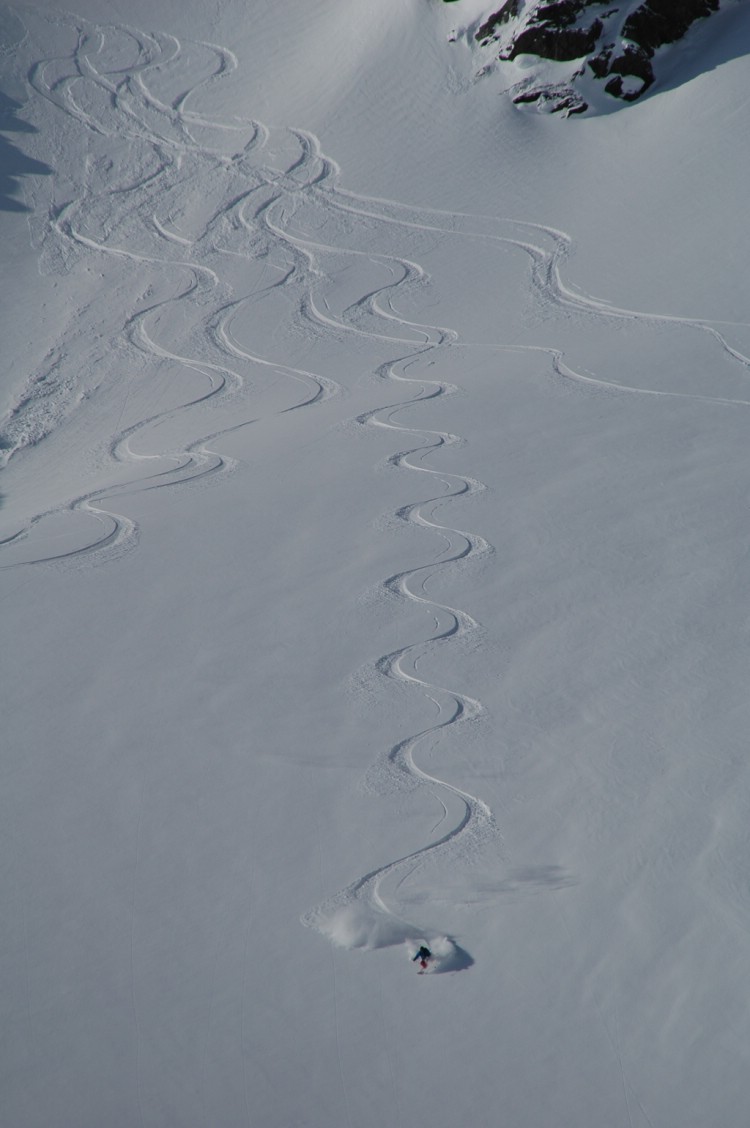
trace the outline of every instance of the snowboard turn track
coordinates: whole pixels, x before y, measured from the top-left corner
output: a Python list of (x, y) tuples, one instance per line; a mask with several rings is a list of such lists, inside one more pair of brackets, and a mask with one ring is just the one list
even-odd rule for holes
[[(355, 418), (358, 426), (386, 431), (395, 441), (389, 463), (423, 492), (397, 509), (394, 517), (423, 531), (440, 548), (424, 564), (395, 571), (381, 582), (383, 591), (423, 613), (434, 625), (417, 638), (373, 660), (373, 673), (421, 695), (432, 719), (385, 750), (367, 780), (374, 790), (421, 788), (433, 795), (443, 813), (429, 842), (365, 873), (303, 916), (303, 923), (345, 947), (375, 948), (423, 940), (425, 925), (405, 920), (399, 912), (398, 888), (427, 859), (467, 857), (498, 833), (491, 811), (481, 798), (425, 770), (420, 757), (457, 726), (478, 721), (483, 704), (465, 692), (427, 680), (418, 669), (425, 655), (480, 630), (471, 614), (431, 597), (430, 582), (441, 571), (473, 565), (494, 552), (485, 538), (442, 520), (443, 507), (482, 491), (482, 483), (467, 474), (445, 473), (435, 464), (441, 450), (462, 441), (456, 435), (400, 422), (400, 414), (456, 391), (449, 381), (422, 374), (448, 356), (456, 364), (468, 350), (538, 352), (558, 378), (617, 392), (750, 406), (744, 399), (627, 386), (570, 368), (560, 351), (545, 345), (472, 344), (448, 328), (410, 320), (398, 313), (397, 299), (428, 289), (431, 279), (420, 263), (382, 249), (395, 233), (404, 244), (423, 235), (519, 249), (528, 256), (530, 289), (543, 304), (569, 316), (677, 324), (708, 335), (729, 360), (747, 370), (750, 363), (712, 323), (617, 308), (566, 285), (560, 274), (572, 241), (563, 231), (521, 221), (436, 211), (344, 191), (339, 169), (310, 132), (278, 130), (242, 116), (221, 120), (193, 108), (212, 86), (231, 77), (239, 62), (228, 48), (124, 27), (95, 27), (75, 17), (27, 13), (27, 75), (41, 114), (54, 113), (59, 137), (55, 178), (35, 181), (33, 230), (44, 271), (79, 278), (92, 271), (117, 286), (126, 304), (120, 325), (112, 325), (106, 306), (91, 288), (50, 348), (45, 370), (32, 374), (2, 428), (5, 459), (33, 466), (36, 448), (101, 399), (108, 436), (93, 468), (80, 469), (82, 489), (33, 511), (2, 542), (7, 567), (64, 560), (73, 565), (104, 562), (138, 544), (136, 520), (119, 510), (128, 493), (174, 486), (193, 487), (233, 470), (233, 460), (215, 450), (222, 436), (270, 417), (320, 405), (345, 390), (329, 376), (274, 356), (273, 340), (249, 344), (242, 328), (261, 326), (253, 307), (269, 295), (284, 300), (297, 341), (357, 342), (386, 393), (386, 403)], [(73, 547), (59, 553), (34, 548), (47, 521), (75, 512), (94, 523)], [(471, 958), (449, 936), (427, 934), (442, 972), (470, 966)], [(358, 297), (338, 309), (330, 286), (339, 272), (356, 266)], [(113, 138), (129, 139), (128, 160), (113, 159)], [(233, 421), (208, 425), (211, 412), (231, 405)], [(39, 56), (40, 45), (63, 42), (68, 50)]]

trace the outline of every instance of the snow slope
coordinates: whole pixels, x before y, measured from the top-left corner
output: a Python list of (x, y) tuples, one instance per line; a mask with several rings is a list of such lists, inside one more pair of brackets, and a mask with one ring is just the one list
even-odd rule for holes
[[(738, 1126), (746, 1123), (749, 1027), (742, 991), (749, 961), (746, 594), (750, 332), (745, 300), (748, 251), (742, 190), (750, 171), (742, 134), (750, 24), (741, 5), (717, 14), (710, 57), (685, 63), (685, 80), (607, 117), (562, 121), (518, 112), (449, 35), (458, 7), (419, 0), (219, 3), (84, 0), (73, 15), (54, 3), (3, 8), (0, 89), (5, 96), (2, 433), (3, 781), (2, 1122), (18, 1126), (178, 1125), (349, 1126), (417, 1125)], [(409, 955), (425, 939), (441, 954), (436, 975), (417, 977)]]

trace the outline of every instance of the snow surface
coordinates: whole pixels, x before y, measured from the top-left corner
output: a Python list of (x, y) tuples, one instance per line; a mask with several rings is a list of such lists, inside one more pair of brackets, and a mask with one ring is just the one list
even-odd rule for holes
[[(741, 5), (716, 15), (710, 51), (640, 103), (596, 119), (559, 121), (515, 110), (492, 77), (477, 83), (467, 43), (448, 41), (462, 7), (417, 0), (215, 0), (81, 0), (74, 16), (55, 3), (1, 8), (4, 504), (0, 514), (3, 637), (1, 1122), (14, 1128), (184, 1125), (355, 1128), (410, 1125), (739, 1128), (747, 1123), (750, 1027), (744, 989), (750, 969), (748, 501), (750, 408), (746, 117), (750, 20)], [(434, 975), (419, 977), (409, 957), (424, 940), (441, 956)]]

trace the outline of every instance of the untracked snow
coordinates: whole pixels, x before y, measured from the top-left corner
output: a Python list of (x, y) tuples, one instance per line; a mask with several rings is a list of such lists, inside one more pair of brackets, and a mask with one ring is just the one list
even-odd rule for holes
[[(748, 619), (750, 363), (745, 120), (750, 22), (742, 4), (718, 12), (704, 57), (687, 52), (662, 88), (601, 118), (555, 120), (518, 110), (450, 32), (485, 12), (470, 2), (82, 0), (74, 13), (53, 2), (0, 7), (0, 222), (3, 251), (0, 560), (3, 635), (2, 906), (0, 1122), (19, 1128), (182, 1125), (354, 1128), (412, 1125), (745, 1128), (750, 1029), (743, 988), (750, 972)], [(434, 955), (425, 976), (413, 958), (424, 944)]]

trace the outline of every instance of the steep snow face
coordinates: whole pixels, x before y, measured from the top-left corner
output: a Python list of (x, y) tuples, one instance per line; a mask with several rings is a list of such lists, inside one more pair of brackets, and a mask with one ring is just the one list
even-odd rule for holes
[(533, 59), (548, 64), (519, 80), (514, 88), (513, 99), (517, 105), (530, 104), (541, 110), (567, 115), (584, 113), (601, 100), (601, 87), (612, 100), (635, 101), (655, 83), (657, 62), (666, 47), (683, 39), (694, 23), (719, 11), (719, 0), (651, 0), (609, 4), (594, 0), (508, 0), (499, 8), (468, 26), (465, 34), (483, 49), (492, 50), (494, 59), (511, 62), (519, 60), (522, 67), (533, 66)]
[[(6, 36), (16, 44), (0, 67), (7, 117), (12, 209), (0, 210), (2, 374), (9, 404), (0, 524), (0, 589), (5, 665), (0, 679), (3, 951), (0, 967), (0, 1124), (21, 1127), (381, 1128), (385, 1125), (743, 1128), (747, 1121), (750, 1012), (738, 987), (750, 970), (748, 519), (750, 395), (744, 107), (750, 82), (750, 12), (723, 12), (691, 83), (689, 49), (674, 52), (682, 82), (617, 114), (566, 121), (518, 111), (493, 80), (472, 82), (490, 0), (82, 0), (27, 2)], [(448, 42), (458, 13), (475, 22), (470, 42)], [(434, 955), (423, 978), (412, 958), (424, 944)], [(498, 62), (499, 79), (532, 59)]]

